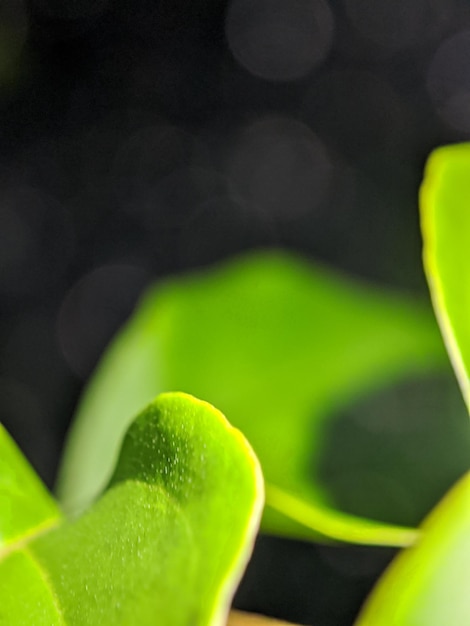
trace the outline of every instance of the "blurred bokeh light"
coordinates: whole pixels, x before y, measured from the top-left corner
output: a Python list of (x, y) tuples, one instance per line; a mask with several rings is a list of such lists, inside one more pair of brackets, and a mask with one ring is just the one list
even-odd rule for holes
[(228, 45), (238, 62), (251, 73), (265, 79), (275, 81), (289, 81), (301, 78), (322, 62), (328, 54), (333, 39), (334, 19), (328, 4), (322, 0), (292, 0), (288, 3), (281, 0), (232, 0), (229, 6), (226, 21), (226, 34)]

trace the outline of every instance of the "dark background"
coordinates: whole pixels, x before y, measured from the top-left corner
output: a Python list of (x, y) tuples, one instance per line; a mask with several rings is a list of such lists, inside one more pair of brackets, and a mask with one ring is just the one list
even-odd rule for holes
[[(156, 278), (202, 266), (255, 246), (275, 246), (296, 250), (357, 277), (427, 297), (421, 268), (417, 192), (426, 155), (436, 145), (465, 139), (470, 134), (470, 3), (463, 0), (202, 0), (0, 0), (0, 416), (46, 482), (52, 486), (62, 442), (81, 389), (107, 342), (129, 313), (143, 288)], [(394, 551), (357, 548), (335, 549), (262, 537), (236, 601), (240, 606), (319, 626), (350, 624), (368, 589)]]

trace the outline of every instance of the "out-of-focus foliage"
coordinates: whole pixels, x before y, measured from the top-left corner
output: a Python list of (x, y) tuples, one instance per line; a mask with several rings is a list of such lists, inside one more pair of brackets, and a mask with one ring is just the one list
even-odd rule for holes
[[(31, 516), (27, 535), (21, 517), (20, 524), (23, 534), (0, 548), (0, 625), (5, 626), (31, 624), (35, 626), (146, 625), (182, 626), (192, 623), (204, 626), (222, 626), (226, 621), (232, 597), (248, 559), (258, 527), (263, 503), (263, 482), (257, 459), (241, 433), (231, 427), (222, 415), (210, 405), (183, 394), (166, 394), (147, 407), (128, 430), (112, 480), (100, 500), (78, 519), (64, 522), (47, 532), (40, 517), (48, 496), (32, 497), (29, 504), (37, 507), (37, 516)], [(11, 476), (24, 476), (26, 462), (6, 439), (4, 446), (11, 462), (8, 467), (1, 465), (1, 482), (12, 483), (2, 502), (0, 521), (16, 507), (18, 485), (11, 482)], [(36, 481), (27, 477), (37, 492)]]
[(415, 539), (414, 532), (347, 516), (328, 506), (328, 495), (311, 476), (322, 450), (322, 428), (326, 417), (361, 394), (387, 382), (399, 380), (412, 373), (428, 371), (442, 363), (444, 354), (435, 323), (425, 308), (408, 299), (356, 284), (290, 255), (268, 252), (249, 255), (213, 270), (170, 281), (150, 291), (136, 313), (104, 357), (80, 405), (64, 459), (59, 486), (60, 495), (67, 510), (78, 510), (93, 498), (107, 479), (120, 441), (131, 416), (158, 392), (174, 389), (188, 391), (220, 407), (248, 438), (260, 458), (267, 483), (267, 505), (262, 528), (277, 533), (310, 538), (321, 536), (363, 543), (406, 545)]
[[(387, 623), (396, 626), (439, 625), (459, 626), (470, 623), (470, 602), (468, 592), (468, 582), (470, 575), (470, 474), (467, 474), (448, 494), (422, 525), (420, 541), (397, 558), (378, 584), (358, 621), (356, 626), (370, 626)], [(470, 144), (463, 144), (439, 149), (432, 154), (429, 160), (421, 193), (421, 212), (424, 246), (424, 263), (436, 314), (458, 379), (467, 405), (470, 409), (470, 264), (469, 260), (470, 242)]]
[(435, 151), (428, 162), (425, 180), (421, 190), (422, 210), (422, 223), (424, 242), (424, 262), (435, 310), (466, 404), (470, 409), (470, 273), (469, 269), (470, 243), (470, 143), (441, 148)]
[(355, 626), (376, 626), (388, 624), (395, 626), (460, 626), (470, 623), (470, 601), (468, 591), (468, 582), (470, 575), (470, 476), (468, 473), (447, 495), (425, 521), (421, 528), (421, 536), (416, 545), (404, 551), (395, 560), (377, 586), (357, 622)]
[(5, 551), (9, 550), (12, 544), (24, 541), (32, 534), (46, 531), (60, 522), (62, 516), (57, 505), (32, 469), (26, 461), (2, 425), (0, 423), (0, 558)]

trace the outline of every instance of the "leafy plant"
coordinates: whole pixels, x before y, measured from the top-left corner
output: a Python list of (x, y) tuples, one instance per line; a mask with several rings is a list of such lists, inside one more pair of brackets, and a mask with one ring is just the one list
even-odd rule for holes
[[(161, 624), (165, 626), (218, 626), (226, 621), (231, 598), (245, 566), (262, 515), (264, 487), (259, 460), (267, 487), (262, 530), (295, 537), (409, 547), (393, 562), (359, 616), (357, 626), (392, 624), (396, 626), (459, 626), (470, 622), (467, 582), (470, 571), (470, 474), (463, 477), (417, 530), (346, 514), (335, 507), (333, 495), (321, 483), (318, 468), (327, 421), (342, 407), (377, 388), (419, 373), (445, 368), (445, 353), (430, 311), (410, 299), (359, 285), (290, 255), (266, 251), (240, 258), (221, 268), (170, 281), (151, 290), (103, 358), (77, 412), (59, 477), (59, 493), (66, 518), (3, 429), (0, 437), (0, 625)], [(470, 277), (462, 273), (470, 245), (470, 146), (459, 146), (438, 150), (431, 159), (422, 192), (422, 215), (426, 270), (438, 319), (468, 407), (470, 355)], [(200, 396), (223, 410), (253, 445), (257, 457), (239, 430), (232, 428), (217, 409), (193, 396)], [(256, 619), (233, 614), (231, 625)]]
[(180, 389), (207, 400), (219, 408), (244, 432), (260, 459), (266, 482), (266, 506), (262, 525), (264, 531), (311, 539), (321, 538), (400, 546), (411, 543), (416, 531), (347, 515), (334, 508), (332, 497), (318, 481), (316, 469), (321, 454), (325, 420), (354, 399), (374, 389), (413, 374), (435, 370), (445, 365), (445, 353), (431, 312), (410, 299), (363, 286), (287, 254), (278, 252), (258, 252), (236, 260), (216, 269), (173, 280), (152, 289), (104, 357), (78, 409), (59, 478), (59, 495), (66, 510), (74, 512), (87, 505), (108, 479), (119, 442), (134, 413), (159, 392)]
[(184, 394), (163, 394), (141, 413), (127, 432), (113, 476), (100, 499), (83, 515), (76, 519), (65, 520), (5, 431), (1, 431), (0, 579), (0, 624), (9, 626), (28, 624), (42, 626), (94, 624), (149, 625), (224, 624), (233, 592), (244, 569), (257, 528), (263, 500), (262, 478), (257, 460), (243, 436), (229, 425), (221, 414), (209, 405)]
[[(420, 542), (400, 555), (385, 574), (372, 595), (356, 625), (365, 626), (392, 622), (398, 626), (437, 625), (461, 626), (470, 622), (470, 603), (468, 599), (468, 581), (470, 574), (470, 472), (459, 481), (423, 523)], [(467, 270), (470, 245), (470, 144), (463, 144), (437, 149), (430, 158), (421, 192), (421, 214), (424, 245), (424, 264), (438, 321), (468, 409), (470, 410), (469, 377), (470, 357), (470, 274)]]

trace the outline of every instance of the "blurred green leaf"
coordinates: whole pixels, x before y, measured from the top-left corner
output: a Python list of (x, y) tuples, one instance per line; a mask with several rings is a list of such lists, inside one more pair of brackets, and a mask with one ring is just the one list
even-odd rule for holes
[(257, 460), (242, 434), (230, 426), (221, 413), (209, 405), (184, 394), (164, 394), (148, 407), (132, 425), (125, 438), (117, 467), (106, 492), (96, 504), (82, 516), (28, 542), (21, 541), (0, 556), (0, 624), (7, 626), (30, 624), (35, 626), (92, 625), (126, 626), (163, 624), (167, 626), (220, 626), (225, 623), (233, 593), (249, 557), (261, 514), (263, 495), (262, 477)]
[(426, 174), (421, 191), (421, 216), (424, 245), (424, 263), (435, 311), (467, 406), (470, 410), (470, 387), (469, 383), (470, 363), (470, 272), (468, 272), (470, 248), (470, 144), (459, 144), (440, 148), (433, 152), (427, 164)]
[(59, 493), (66, 510), (79, 510), (95, 497), (108, 477), (120, 440), (131, 416), (159, 391), (183, 390), (216, 404), (245, 433), (260, 459), (268, 486), (267, 506), (262, 526), (267, 531), (307, 538), (318, 538), (318, 533), (335, 539), (380, 544), (406, 545), (415, 539), (415, 532), (366, 521), (339, 513), (329, 506), (329, 498), (314, 477), (322, 446), (322, 429), (325, 418), (369, 390), (419, 371), (427, 371), (442, 363), (445, 355), (435, 322), (429, 311), (413, 300), (361, 285), (287, 254), (264, 252), (245, 256), (211, 270), (168, 281), (150, 291), (131, 320), (107, 351), (80, 405), (68, 444), (59, 480)]
[(33, 535), (44, 532), (59, 523), (61, 514), (57, 505), (6, 431), (0, 423), (0, 557), (8, 550), (13, 543), (26, 540)]
[(414, 546), (402, 552), (394, 561), (377, 585), (365, 606), (355, 626), (380, 626), (384, 625), (403, 626), (462, 626), (470, 623), (470, 600), (468, 590), (468, 582), (470, 578), (470, 474), (467, 474), (447, 495), (425, 521), (421, 529), (421, 538)]
[[(379, 624), (393, 624), (397, 626), (459, 626), (470, 623), (470, 602), (468, 592), (468, 581), (470, 577), (470, 473), (467, 473), (435, 509), (422, 525), (420, 541), (414, 546), (406, 550), (394, 561), (373, 592), (355, 626), (371, 626)], [(470, 409), (470, 279), (468, 255), (470, 248), (470, 144), (459, 144), (438, 149), (430, 157), (421, 191), (421, 216), (424, 246), (424, 264), (434, 306), (449, 354), (468, 408)]]

